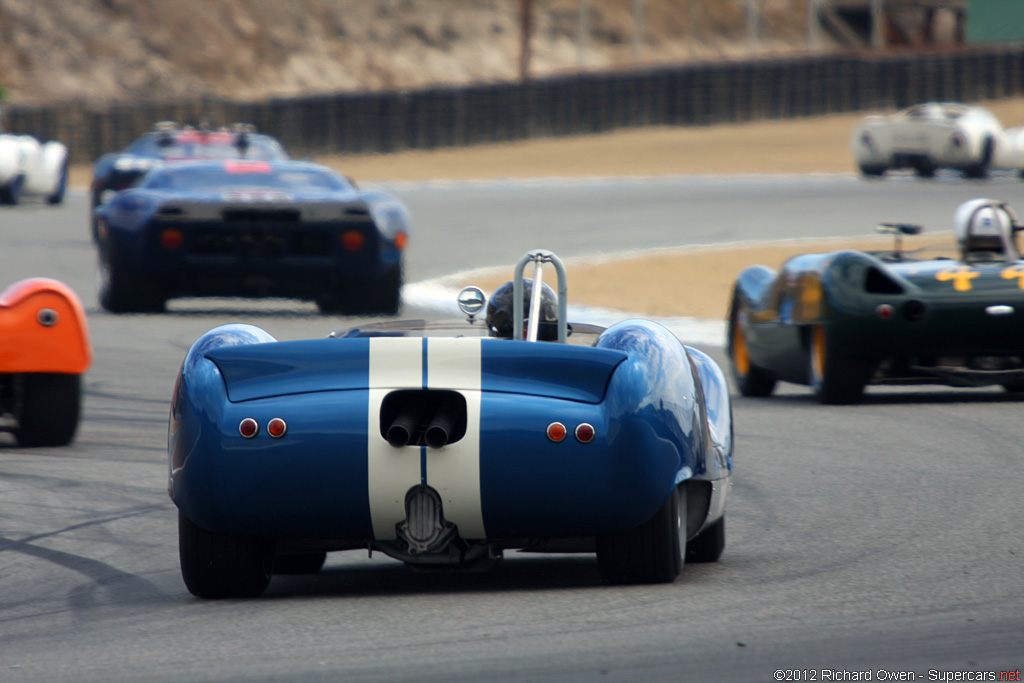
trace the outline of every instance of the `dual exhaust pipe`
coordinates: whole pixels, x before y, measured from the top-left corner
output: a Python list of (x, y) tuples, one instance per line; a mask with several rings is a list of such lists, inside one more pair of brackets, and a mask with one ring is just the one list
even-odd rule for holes
[(381, 410), (381, 433), (390, 445), (397, 448), (412, 445), (425, 445), (435, 450), (462, 439), (466, 430), (466, 406), (464, 397), (457, 392), (445, 390), (432, 390), (412, 391), (405, 390), (393, 392), (385, 397)]
[(438, 449), (448, 444), (452, 430), (454, 420), (451, 414), (443, 410), (439, 410), (425, 425), (416, 410), (410, 409), (399, 414), (386, 429), (385, 438), (392, 447), (402, 447), (420, 442), (421, 438), (423, 443), (431, 448)]

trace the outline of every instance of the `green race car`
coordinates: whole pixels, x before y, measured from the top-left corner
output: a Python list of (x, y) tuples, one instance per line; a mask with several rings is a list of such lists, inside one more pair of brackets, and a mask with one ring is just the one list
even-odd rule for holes
[(794, 256), (777, 272), (764, 266), (749, 266), (739, 276), (734, 286), (728, 328), (728, 349), (738, 390), (745, 396), (769, 396), (779, 380), (811, 386), (821, 403), (844, 404), (859, 401), (867, 384), (941, 384), (953, 386), (1001, 385), (1009, 391), (1024, 391), (1024, 267), (1015, 238), (1022, 228), (1006, 202), (977, 198), (958, 207), (953, 223), (959, 250), (958, 258), (916, 259), (901, 250), (902, 236), (920, 232), (918, 225), (882, 224), (879, 230), (896, 234), (896, 248), (884, 252), (842, 251)]

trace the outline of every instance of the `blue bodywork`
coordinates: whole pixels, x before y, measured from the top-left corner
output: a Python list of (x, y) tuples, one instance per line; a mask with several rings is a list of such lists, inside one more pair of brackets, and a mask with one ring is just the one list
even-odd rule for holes
[[(366, 336), (278, 342), (260, 328), (230, 324), (210, 331), (194, 344), (182, 364), (174, 389), (169, 430), (169, 494), (186, 518), (211, 532), (272, 539), (326, 549), (371, 548), (394, 554), (391, 539), (378, 537), (373, 522), (375, 490), (374, 458), (396, 459), (412, 469), (422, 485), (438, 488), (447, 512), (479, 500), (480, 525), (460, 525), (459, 534), (466, 541), (503, 548), (558, 547), (557, 540), (585, 539), (638, 526), (660, 509), (679, 484), (690, 488), (690, 537), (722, 518), (732, 469), (732, 426), (728, 387), (720, 368), (704, 353), (684, 346), (661, 325), (632, 319), (602, 331), (592, 346), (493, 339), (419, 337), (415, 330), (395, 341)], [(435, 449), (416, 444), (395, 448), (384, 441), (384, 413), (376, 414), (375, 392), (456, 392), (472, 405), (479, 396), (478, 425), (471, 407), (463, 441)], [(403, 349), (388, 366), (422, 358), (422, 379), (402, 384), (374, 381), (374, 348)], [(435, 461), (478, 437), (464, 464), (479, 471), (455, 487), (435, 478)], [(275, 439), (261, 428), (276, 417), (287, 421), (287, 434)], [(573, 437), (573, 427), (585, 423), (594, 427), (594, 440), (586, 444)], [(554, 420), (569, 427), (567, 438), (553, 442), (545, 431)], [(254, 438), (242, 438), (238, 425), (252, 417), (261, 427)], [(468, 349), (465, 359), (448, 348)]]
[[(368, 312), (395, 313), (402, 279), (403, 249), (408, 232), (408, 213), (398, 200), (381, 192), (358, 190), (351, 182), (330, 169), (310, 163), (289, 161), (184, 161), (155, 168), (134, 188), (124, 191), (96, 210), (100, 256), (110, 278), (106, 285), (114, 294), (101, 294), (101, 303), (112, 311), (147, 310), (145, 306), (134, 306), (131, 293), (143, 290), (158, 311), (165, 299), (183, 296), (290, 297), (315, 300), (325, 312), (345, 312), (351, 302), (365, 304)], [(363, 287), (378, 295), (376, 300), (366, 292), (353, 291)], [(119, 301), (117, 289), (127, 292)]]

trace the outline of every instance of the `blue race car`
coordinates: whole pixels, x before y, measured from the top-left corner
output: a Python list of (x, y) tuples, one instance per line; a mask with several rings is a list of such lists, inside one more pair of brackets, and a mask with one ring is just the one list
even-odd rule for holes
[(290, 297), (315, 301), (323, 313), (396, 314), (400, 306), (404, 249), (408, 234), (408, 213), (397, 199), (379, 191), (360, 191), (353, 183), (329, 168), (306, 162), (288, 161), (207, 160), (173, 162), (150, 170), (138, 186), (122, 192), (96, 210), (100, 270), (99, 299), (102, 306), (112, 312), (159, 312), (171, 297), (194, 296)]
[[(596, 553), (600, 575), (609, 583), (672, 582), (686, 561), (716, 562), (724, 549), (726, 501), (731, 482), (733, 440), (730, 397), (723, 372), (708, 355), (683, 345), (667, 329), (646, 320), (628, 320), (607, 328), (566, 322), (565, 275), (556, 255), (540, 250), (523, 255), (511, 281), (488, 300), (486, 325), (472, 323), (485, 304), (481, 290), (467, 287), (459, 298), (471, 324), (384, 322), (338, 332), (322, 339), (279, 342), (260, 328), (234, 323), (204, 334), (188, 351), (174, 386), (169, 427), (169, 494), (178, 508), (181, 574), (189, 591), (203, 598), (259, 596), (276, 573), (316, 573), (330, 550), (377, 550), (420, 571), (485, 569), (507, 550)], [(544, 264), (553, 264), (559, 274), (559, 296), (540, 281)], [(534, 279), (523, 281), (523, 267), (535, 263)]]
[[(154, 125), (153, 129), (135, 140), (121, 152), (104, 154), (94, 164), (90, 191), (92, 210), (104, 203), (117, 192), (133, 186), (151, 169), (167, 161), (190, 159), (222, 159), (287, 160), (289, 156), (280, 143), (272, 136), (258, 133), (252, 124), (235, 123), (228, 127), (213, 129), (203, 124), (199, 127), (181, 126), (174, 122), (164, 121)], [(97, 226), (93, 220), (92, 230), (95, 241)]]

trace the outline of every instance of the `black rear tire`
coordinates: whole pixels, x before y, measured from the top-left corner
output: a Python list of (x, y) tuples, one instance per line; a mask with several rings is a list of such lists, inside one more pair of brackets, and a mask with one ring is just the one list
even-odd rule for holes
[(859, 165), (859, 170), (862, 176), (866, 177), (875, 178), (883, 176), (887, 169), (885, 166), (871, 165)]
[(810, 338), (808, 344), (808, 367), (809, 383), (821, 403), (839, 405), (856, 403), (860, 401), (871, 372), (871, 366), (865, 362), (845, 356), (837, 350), (834, 339), (824, 325), (815, 325), (810, 328)]
[(243, 537), (210, 532), (195, 524), (179, 511), (179, 555), (181, 571), (185, 585), (193, 595), (209, 599), (258, 597), (263, 593), (270, 581), (273, 555), (273, 544), (266, 539)]
[(24, 182), (24, 175), (18, 175), (12, 182), (5, 186), (0, 186), (0, 205), (16, 205), (19, 203)]
[(602, 579), (610, 584), (670, 583), (678, 576), (684, 565), (686, 549), (686, 488), (678, 485), (662, 506), (650, 519), (639, 526), (625, 531), (597, 536), (596, 546), (599, 569)]
[(57, 186), (52, 194), (48, 196), (46, 201), (50, 205), (60, 205), (63, 201), (65, 196), (68, 179), (68, 162), (66, 158), (62, 165)]
[(166, 297), (160, 290), (128, 270), (120, 256), (107, 243), (99, 245), (98, 288), (98, 295), (100, 306), (113, 313), (137, 313), (162, 312), (166, 305)]
[(741, 394), (746, 397), (766, 397), (771, 395), (777, 382), (776, 378), (768, 371), (752, 362), (749, 357), (749, 351), (741, 320), (743, 309), (739, 294), (735, 293), (733, 299), (729, 321), (728, 338), (728, 351), (734, 379)]
[(965, 178), (972, 179), (984, 179), (988, 177), (990, 166), (994, 151), (994, 141), (990, 138), (986, 138), (981, 155), (977, 163), (963, 169), (962, 173)]
[(376, 281), (369, 295), (363, 300), (368, 308), (365, 312), (386, 315), (397, 315), (401, 305), (401, 291), (403, 283), (403, 272), (402, 265), (400, 264), (394, 268)]
[(316, 302), (321, 313), (327, 315), (395, 315), (399, 312), (401, 303), (401, 290), (403, 282), (403, 274), (402, 265), (398, 266), (374, 281), (363, 285), (351, 286), (344, 290), (319, 297)]
[(78, 425), (81, 399), (81, 375), (58, 373), (28, 373), (23, 376), (21, 413), (18, 418), (19, 426), (14, 432), (19, 445), (25, 447), (64, 446), (73, 439)]
[(726, 542), (725, 525), (725, 516), (723, 515), (720, 519), (707, 528), (694, 538), (689, 540), (686, 547), (686, 562), (700, 563), (717, 562), (724, 550)]

